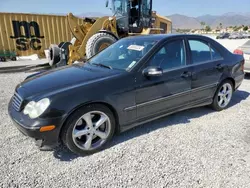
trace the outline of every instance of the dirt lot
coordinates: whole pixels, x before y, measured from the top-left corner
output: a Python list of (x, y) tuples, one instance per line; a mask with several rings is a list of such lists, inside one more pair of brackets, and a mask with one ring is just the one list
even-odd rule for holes
[(0, 81), (0, 160), (0, 187), (246, 187), (250, 187), (250, 118), (249, 114), (250, 98), (250, 77), (246, 78), (239, 90), (235, 93), (230, 107), (222, 112), (215, 112), (206, 107), (194, 109), (179, 113), (139, 127), (116, 137), (106, 150), (90, 156), (79, 157), (62, 148), (58, 148), (54, 151), (44, 152), (38, 150), (31, 139), (24, 136), (14, 127), (7, 113), (7, 105), (16, 85), (24, 79), (27, 74), (20, 73), (16, 74), (0, 74)]

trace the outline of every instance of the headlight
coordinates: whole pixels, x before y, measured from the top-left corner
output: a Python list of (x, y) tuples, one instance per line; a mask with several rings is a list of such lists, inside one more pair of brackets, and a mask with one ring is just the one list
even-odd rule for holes
[(37, 102), (33, 101), (29, 102), (25, 107), (23, 112), (25, 115), (29, 115), (30, 118), (33, 119), (38, 117), (43, 114), (45, 110), (49, 107), (50, 103), (50, 100), (47, 98), (45, 98)]

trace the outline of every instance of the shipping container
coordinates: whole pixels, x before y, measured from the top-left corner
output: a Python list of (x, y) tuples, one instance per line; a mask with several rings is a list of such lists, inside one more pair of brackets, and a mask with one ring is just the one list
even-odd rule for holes
[[(40, 56), (44, 56), (44, 50), (49, 48), (50, 44), (58, 44), (63, 41), (70, 41), (73, 37), (67, 22), (66, 16), (52, 15), (34, 14), (12, 13), (0, 13), (0, 51), (15, 51), (18, 56), (24, 56), (33, 54), (37, 54)], [(83, 19), (79, 18), (77, 23), (81, 24), (83, 23)]]

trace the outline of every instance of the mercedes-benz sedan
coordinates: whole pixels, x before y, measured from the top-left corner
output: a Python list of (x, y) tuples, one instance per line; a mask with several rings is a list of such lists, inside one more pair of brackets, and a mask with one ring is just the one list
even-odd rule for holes
[(103, 148), (113, 136), (115, 132), (122, 132), (136, 126), (179, 111), (200, 106), (209, 105), (219, 111), (227, 108), (233, 96), (234, 91), (241, 85), (244, 77), (244, 58), (240, 55), (233, 54), (217, 42), (207, 37), (191, 35), (152, 35), (148, 36), (131, 37), (120, 40), (84, 63), (60, 68), (31, 76), (17, 86), (8, 108), (9, 114), (17, 128), (26, 135), (34, 138), (41, 149), (57, 145), (61, 141), (72, 151), (81, 155), (95, 152)]

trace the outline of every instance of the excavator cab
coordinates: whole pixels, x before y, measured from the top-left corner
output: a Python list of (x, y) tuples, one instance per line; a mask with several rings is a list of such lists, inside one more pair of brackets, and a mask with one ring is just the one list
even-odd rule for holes
[(166, 33), (171, 32), (171, 21), (165, 17), (159, 15), (154, 11), (152, 11), (152, 0), (106, 0), (106, 5), (112, 12), (113, 16), (106, 16), (98, 18), (84, 18), (82, 24), (79, 24), (78, 19), (71, 12), (67, 16), (67, 20), (70, 30), (74, 37), (70, 42), (62, 42), (58, 45), (52, 44), (49, 49), (49, 63), (52, 67), (59, 66), (70, 65), (78, 60), (86, 60), (90, 58), (101, 51), (122, 38), (130, 36)]
[(150, 28), (151, 24), (152, 10), (152, 0), (111, 0), (111, 9), (113, 12), (115, 18), (116, 16), (118, 34), (121, 35), (124, 33), (142, 33), (143, 29), (148, 28)]

